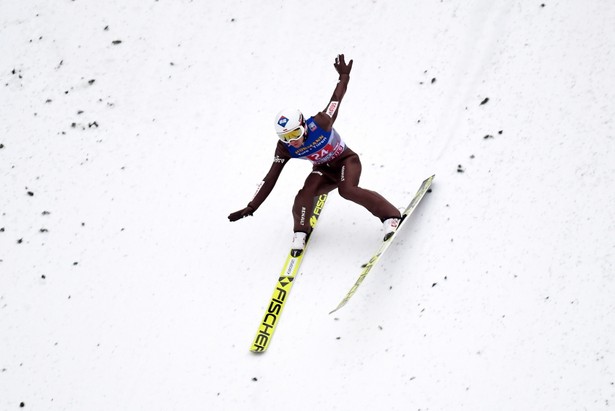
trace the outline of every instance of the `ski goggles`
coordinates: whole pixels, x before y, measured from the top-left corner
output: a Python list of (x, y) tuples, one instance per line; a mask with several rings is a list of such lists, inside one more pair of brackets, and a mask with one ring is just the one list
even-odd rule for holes
[(285, 133), (282, 133), (278, 134), (279, 139), (284, 142), (287, 143), (298, 140), (302, 137), (305, 131), (305, 129), (302, 125), (297, 128), (289, 131)]

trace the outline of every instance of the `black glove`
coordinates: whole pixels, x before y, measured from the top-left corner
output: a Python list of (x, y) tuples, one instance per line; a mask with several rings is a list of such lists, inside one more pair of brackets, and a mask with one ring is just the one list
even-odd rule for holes
[(252, 216), (255, 210), (252, 207), (248, 206), (247, 207), (241, 210), (231, 213), (228, 217), (228, 219), (232, 222), (236, 221), (240, 219), (248, 216)]
[(336, 59), (334, 65), (335, 68), (339, 75), (349, 75), (350, 72), (352, 68), (353, 60), (350, 60), (348, 64), (345, 63), (344, 55), (340, 54)]

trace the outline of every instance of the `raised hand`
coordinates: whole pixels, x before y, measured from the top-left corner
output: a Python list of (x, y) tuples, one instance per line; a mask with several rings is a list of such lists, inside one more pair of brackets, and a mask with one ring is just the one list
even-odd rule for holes
[(350, 72), (352, 68), (353, 60), (351, 59), (348, 64), (346, 64), (344, 56), (344, 54), (340, 54), (336, 57), (335, 61), (334, 66), (339, 75), (348, 75)]

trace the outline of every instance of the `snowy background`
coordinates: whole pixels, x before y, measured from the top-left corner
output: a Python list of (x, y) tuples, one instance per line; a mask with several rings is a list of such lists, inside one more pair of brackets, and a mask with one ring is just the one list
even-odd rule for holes
[[(65, 410), (611, 410), (615, 408), (615, 6), (612, 0), (422, 0), (374, 1), (40, 0), (0, 1), (0, 410)], [(281, 107), (299, 107), (309, 116), (324, 108), (338, 79), (332, 63), (339, 52), (355, 60), (350, 83), (336, 127), (363, 162), (362, 186), (379, 191), (398, 206), (405, 206), (424, 178), (436, 173), (433, 187), (378, 268), (372, 271), (349, 304), (333, 315), (328, 314), (350, 288), (381, 237), (381, 223), (362, 208), (331, 195), (269, 351), (259, 356), (248, 352), (292, 238), (290, 205), (311, 166), (299, 160), (288, 165), (273, 193), (254, 217), (230, 224), (226, 215), (246, 205), (271, 163), (276, 142), (272, 118)]]

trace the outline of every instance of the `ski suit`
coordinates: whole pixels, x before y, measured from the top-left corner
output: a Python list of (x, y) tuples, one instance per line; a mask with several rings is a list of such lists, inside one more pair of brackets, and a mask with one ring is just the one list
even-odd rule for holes
[(262, 181), (252, 201), (243, 209), (230, 214), (229, 220), (234, 221), (253, 214), (271, 193), (284, 167), (290, 159), (296, 158), (308, 160), (313, 164), (312, 170), (306, 179), (302, 189), (296, 195), (292, 209), (294, 221), (294, 231), (309, 233), (311, 229), (309, 222), (315, 197), (337, 188), (340, 196), (361, 205), (383, 221), (389, 218), (400, 218), (399, 210), (378, 193), (358, 186), (362, 169), (359, 156), (347, 146), (333, 126), (343, 97), (346, 91), (352, 66), (352, 60), (346, 65), (344, 55), (340, 53), (334, 65), (339, 75), (339, 80), (327, 107), (305, 121), (305, 132), (301, 145), (295, 148), (291, 143), (278, 141), (273, 162), (270, 169)]
[(296, 158), (309, 160), (313, 165), (312, 171), (306, 179), (303, 187), (296, 195), (292, 210), (294, 221), (294, 230), (309, 233), (311, 229), (309, 223), (310, 215), (313, 205), (314, 197), (331, 191), (337, 187), (340, 196), (363, 206), (382, 221), (391, 217), (399, 217), (399, 210), (378, 193), (358, 186), (362, 168), (359, 156), (346, 145), (336, 130), (332, 128), (329, 132), (320, 126), (314, 116), (306, 120), (307, 136), (302, 146), (298, 149), (279, 141), (276, 147), (273, 163), (254, 198), (248, 205), (255, 210), (262, 204), (270, 193), (283, 169), (290, 159)]

